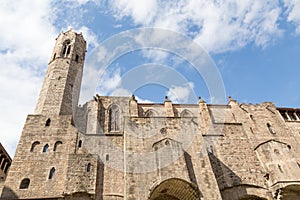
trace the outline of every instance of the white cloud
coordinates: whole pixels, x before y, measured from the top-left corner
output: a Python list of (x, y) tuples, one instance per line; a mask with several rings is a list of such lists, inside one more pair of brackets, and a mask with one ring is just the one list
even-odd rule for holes
[(52, 11), (51, 2), (47, 1), (33, 0), (29, 2), (25, 0), (16, 1), (2, 0), (0, 8), (0, 26), (2, 31), (0, 31), (0, 86), (0, 106), (1, 104), (0, 125), (1, 129), (0, 140), (11, 156), (13, 155), (25, 121), (26, 115), (33, 112), (46, 68), (56, 37), (58, 33), (52, 23), (56, 18)]
[(111, 94), (113, 96), (128, 96), (128, 97), (132, 95), (132, 94), (129, 90), (119, 87), (117, 88), (115, 88)]
[(284, 3), (287, 8), (287, 12), (288, 18), (286, 19), (290, 22), (294, 23), (296, 26), (296, 33), (299, 34), (300, 34), (300, 1), (298, 0), (283, 0)]
[(137, 96), (135, 96), (135, 98), (138, 102), (139, 103), (153, 103), (153, 101), (146, 99), (141, 98)]
[(78, 6), (84, 5), (85, 4), (89, 2), (93, 2), (97, 4), (100, 4), (101, 0), (68, 0), (68, 1), (73, 3)]
[(144, 23), (148, 24), (152, 22), (155, 16), (155, 14), (158, 8), (157, 7), (157, 1), (155, 0), (146, 0), (141, 2), (140, 0), (133, 0), (129, 1), (125, 0), (114, 0), (109, 3), (112, 5), (115, 12), (115, 17), (120, 18), (124, 16), (132, 15), (134, 16), (133, 20), (137, 23)]
[[(116, 91), (117, 93), (116, 89), (120, 89), (121, 83), (121, 78), (122, 80), (121, 73), (121, 69), (117, 67), (116, 67), (111, 71), (107, 69), (102, 73), (98, 74), (101, 77), (98, 77), (99, 83), (98, 81), (96, 92), (100, 95), (107, 96), (105, 95), (110, 95)], [(121, 92), (121, 90), (118, 91)]]
[(166, 94), (173, 103), (188, 103), (191, 98), (192, 93), (193, 95), (194, 84), (191, 82), (189, 82), (181, 86), (173, 86), (170, 88), (169, 89)]
[[(115, 16), (119, 19), (123, 17), (131, 17), (135, 24), (148, 27), (151, 26), (174, 30), (183, 33), (192, 37), (207, 50), (211, 52), (220, 52), (237, 49), (253, 42), (258, 46), (264, 47), (282, 34), (282, 30), (278, 26), (278, 21), (282, 10), (278, 1), (269, 0), (263, 1), (259, 0), (245, 1), (232, 0), (228, 1), (223, 0), (219, 1), (194, 0), (188, 1), (181, 0), (177, 1), (135, 1), (125, 2), (125, 0), (117, 0), (110, 2)], [(298, 4), (294, 3), (290, 14), (289, 19), (296, 21), (299, 15), (296, 11)]]

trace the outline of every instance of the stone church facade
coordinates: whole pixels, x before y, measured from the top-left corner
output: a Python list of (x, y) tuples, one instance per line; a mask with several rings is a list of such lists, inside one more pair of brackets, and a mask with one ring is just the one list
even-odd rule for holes
[(82, 106), (78, 106), (79, 95), (86, 50), (86, 43), (82, 35), (70, 30), (61, 34), (56, 38), (56, 42), (36, 107), (35, 112), (27, 117), (20, 140), (1, 193), (1, 199), (66, 199), (133, 200), (247, 200), (295, 200), (300, 198), (300, 109), (286, 108), (278, 108), (272, 103), (267, 102), (257, 105), (239, 103), (230, 97), (226, 105), (208, 104), (200, 98), (196, 104), (174, 104), (166, 97), (163, 104), (140, 103), (133, 97), (97, 96)]

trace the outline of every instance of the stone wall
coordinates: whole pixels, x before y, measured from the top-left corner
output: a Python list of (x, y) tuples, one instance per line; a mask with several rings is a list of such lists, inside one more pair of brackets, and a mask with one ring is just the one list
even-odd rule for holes
[(16, 152), (1, 194), (1, 199), (53, 199), (146, 200), (169, 199), (192, 200), (219, 200), (274, 199), (289, 200), (300, 199), (300, 145), (300, 109), (286, 108), (276, 108), (274, 104), (269, 102), (254, 105), (241, 104), (230, 98), (227, 105), (210, 105), (200, 98), (198, 104), (174, 104), (166, 96), (163, 103), (139, 103), (134, 96), (130, 97), (97, 96), (82, 106), (77, 107), (86, 45), (82, 35), (75, 33), (70, 30), (58, 36), (41, 91), (34, 115), (28, 115)]

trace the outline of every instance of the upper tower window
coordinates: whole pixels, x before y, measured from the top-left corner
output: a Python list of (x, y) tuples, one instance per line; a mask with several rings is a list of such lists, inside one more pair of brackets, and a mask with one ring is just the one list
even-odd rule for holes
[(54, 146), (53, 152), (54, 151), (59, 151), (59, 146), (63, 145), (62, 144), (62, 142), (61, 141), (57, 141)]
[(20, 185), (19, 189), (27, 189), (28, 188), (30, 183), (30, 179), (26, 178), (22, 180)]
[(52, 167), (49, 173), (48, 179), (53, 179), (54, 177), (55, 172), (55, 168), (53, 167)]
[(88, 163), (87, 168), (87, 172), (90, 172), (91, 170), (91, 163)]
[(49, 147), (49, 145), (47, 143), (43, 148), (43, 153), (47, 152)]
[(51, 120), (52, 119), (48, 118), (45, 124), (45, 126), (50, 126)]
[(63, 44), (62, 53), (61, 52), (61, 57), (66, 57), (70, 54), (71, 48), (71, 41), (70, 40), (66, 40)]
[(32, 145), (30, 151), (30, 152), (34, 152), (35, 147), (41, 143), (39, 141), (35, 141)]
[(113, 105), (109, 110), (109, 131), (119, 131), (120, 127), (119, 128), (120, 120), (120, 115), (119, 108), (115, 105)]

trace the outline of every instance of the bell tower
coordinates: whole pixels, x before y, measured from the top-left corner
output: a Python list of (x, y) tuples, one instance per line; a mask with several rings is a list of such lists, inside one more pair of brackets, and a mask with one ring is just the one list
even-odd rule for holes
[(69, 31), (62, 33), (56, 38), (56, 42), (48, 67), (44, 80), (43, 84), (35, 110), (35, 114), (39, 114), (47, 116), (56, 115), (73, 115), (75, 113), (78, 103), (81, 83), (86, 49), (86, 42), (81, 34), (78, 34), (70, 30)]

